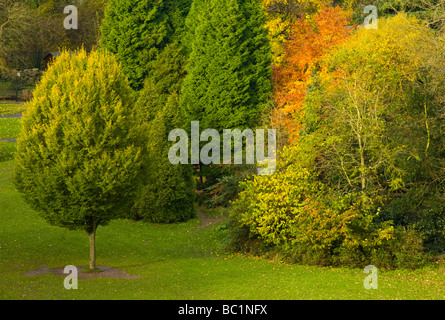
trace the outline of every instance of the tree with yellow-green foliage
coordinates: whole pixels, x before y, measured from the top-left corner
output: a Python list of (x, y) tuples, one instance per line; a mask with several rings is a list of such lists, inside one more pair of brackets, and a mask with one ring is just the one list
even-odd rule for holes
[(233, 220), (241, 227), (247, 229), (250, 236), (259, 239), (266, 244), (281, 247), (296, 255), (295, 259), (301, 261), (312, 256), (319, 256), (317, 263), (326, 263), (358, 266), (375, 263), (389, 267), (417, 267), (423, 260), (423, 251), (440, 252), (445, 244), (444, 232), (445, 228), (444, 185), (445, 149), (442, 100), (445, 84), (438, 76), (445, 54), (437, 35), (415, 18), (400, 14), (391, 18), (379, 20), (379, 27), (376, 31), (361, 28), (327, 54), (312, 77), (302, 107), (302, 124), (299, 141), (286, 147), (278, 160), (277, 173), (270, 177), (257, 177), (243, 184), (243, 190), (234, 204)]
[(27, 104), (27, 111), (23, 116), (21, 134), (18, 139), (15, 160), (14, 182), (18, 190), (30, 206), (52, 225), (74, 230), (82, 230), (88, 233), (90, 241), (90, 269), (95, 270), (95, 237), (98, 226), (106, 225), (111, 219), (126, 217), (133, 204), (134, 197), (145, 171), (146, 149), (145, 129), (136, 116), (132, 90), (114, 57), (105, 51), (94, 51), (88, 55), (83, 49), (73, 54), (64, 51), (48, 69), (33, 93), (33, 99)]
[(438, 97), (445, 86), (436, 77), (440, 64), (433, 66), (430, 61), (444, 56), (443, 46), (436, 41), (437, 36), (419, 20), (401, 13), (395, 17), (379, 20), (379, 28), (375, 30), (361, 29), (326, 58), (324, 70), (319, 79), (310, 89), (309, 97), (305, 107), (306, 119), (304, 134), (309, 144), (318, 144), (318, 165), (324, 178), (331, 181), (341, 193), (358, 192), (367, 198), (376, 219), (393, 221), (395, 225), (412, 226), (426, 237), (424, 247), (439, 251), (445, 244), (443, 233), (445, 229), (444, 219), (443, 192), (445, 177), (443, 170), (444, 165), (443, 110)]

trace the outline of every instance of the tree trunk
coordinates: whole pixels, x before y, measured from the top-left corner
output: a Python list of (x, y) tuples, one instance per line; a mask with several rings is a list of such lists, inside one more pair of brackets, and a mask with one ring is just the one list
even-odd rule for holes
[(199, 166), (199, 171), (201, 187), (202, 187), (203, 181), (202, 168), (202, 164), (200, 161)]
[(96, 257), (95, 238), (96, 230), (97, 228), (96, 223), (94, 220), (92, 223), (92, 228), (90, 232), (89, 233), (90, 254), (90, 259), (89, 268), (92, 270), (94, 270), (96, 266), (95, 263)]

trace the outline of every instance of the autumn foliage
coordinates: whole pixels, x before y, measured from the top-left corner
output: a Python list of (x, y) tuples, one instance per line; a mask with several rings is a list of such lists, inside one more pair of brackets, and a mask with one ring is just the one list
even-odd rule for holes
[(427, 260), (427, 254), (442, 251), (444, 246), (444, 177), (443, 102), (440, 98), (445, 82), (436, 77), (445, 57), (443, 46), (437, 44), (436, 34), (416, 18), (403, 14), (380, 19), (378, 30), (357, 29), (347, 26), (349, 14), (338, 8), (324, 8), (312, 18), (299, 19), (295, 24), (293, 36), (286, 46), (285, 66), (276, 68), (274, 73), (276, 106), (273, 119), (288, 140), (279, 153), (276, 172), (271, 176), (257, 176), (241, 184), (242, 189), (233, 205), (233, 219), (241, 231), (249, 233), (246, 250), (256, 250), (260, 242), (264, 253), (279, 249), (294, 261), (304, 263), (358, 266), (374, 263), (388, 268), (405, 267), (418, 267)]
[(296, 21), (292, 27), (292, 35), (285, 48), (285, 54), (283, 66), (275, 66), (274, 71), (273, 78), (275, 86), (274, 91), (274, 95), (276, 102), (276, 107), (272, 114), (272, 126), (281, 129), (280, 131), (285, 133), (289, 142), (294, 142), (299, 136), (301, 111), (301, 107), (305, 97), (308, 83), (310, 83), (312, 74), (317, 68), (324, 55), (332, 48), (346, 38), (347, 38), (352, 28), (348, 26), (352, 13), (351, 11), (346, 11), (338, 7), (323, 7), (312, 17), (304, 17)]

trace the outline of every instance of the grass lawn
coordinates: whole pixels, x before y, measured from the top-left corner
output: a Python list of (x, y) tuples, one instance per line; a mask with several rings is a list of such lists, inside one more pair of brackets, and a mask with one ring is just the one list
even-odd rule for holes
[[(1, 141), (0, 142), (0, 162), (2, 161), (13, 160), (14, 156), (14, 152), (16, 151), (16, 143)], [(1, 207), (0, 209), (1, 211)]]
[(11, 139), (13, 139), (18, 138), (21, 128), (21, 118), (0, 118), (0, 138)]
[[(20, 121), (22, 120), (19, 118), (0, 118), (0, 138), (10, 139), (14, 139), (18, 137), (20, 132), (21, 126)], [(5, 161), (13, 159), (16, 148), (16, 143), (8, 142), (4, 141), (0, 141), (0, 161)], [(2, 106), (0, 103), (0, 108)], [(7, 113), (12, 114), (13, 113)]]
[(27, 206), (10, 181), (14, 161), (2, 161), (0, 168), (0, 299), (241, 299), (445, 299), (445, 266), (431, 267), (413, 271), (402, 270), (392, 271), (379, 270), (378, 290), (364, 290), (363, 281), (366, 276), (361, 269), (326, 268), (291, 265), (254, 258), (227, 254), (223, 250), (220, 231), (216, 226), (197, 229), (200, 224), (199, 218), (183, 223), (164, 225), (120, 220), (112, 221), (107, 227), (99, 227), (97, 235), (97, 264), (119, 268), (131, 275), (140, 275), (137, 279), (104, 278), (79, 279), (78, 290), (66, 290), (63, 285), (64, 277), (52, 274), (25, 276), (26, 272), (46, 267), (52, 268), (63, 267), (67, 265), (88, 266), (88, 238), (86, 233), (78, 231), (69, 231), (49, 225)]
[(25, 105), (26, 104), (20, 103), (0, 103), (0, 116), (2, 115), (17, 114), (21, 113), (26, 110)]

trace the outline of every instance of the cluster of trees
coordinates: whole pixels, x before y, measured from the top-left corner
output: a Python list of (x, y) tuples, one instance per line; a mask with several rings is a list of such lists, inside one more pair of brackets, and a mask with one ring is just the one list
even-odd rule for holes
[(168, 152), (173, 142), (168, 141), (169, 131), (178, 128), (190, 128), (190, 120), (200, 121), (202, 126), (217, 129), (254, 126), (271, 92), (271, 57), (264, 15), (260, 4), (255, 1), (221, 0), (210, 1), (162, 0), (115, 1), (109, 0), (101, 27), (100, 49), (88, 55), (84, 49), (73, 55), (66, 52), (51, 65), (38, 85), (23, 120), (23, 134), (18, 140), (16, 159), (15, 181), (18, 189), (32, 206), (50, 223), (68, 228), (85, 230), (90, 236), (92, 252), (90, 268), (95, 268), (94, 241), (96, 228), (114, 218), (129, 218), (168, 223), (187, 220), (194, 216), (195, 184), (192, 167), (185, 165), (173, 165), (168, 160)]
[[(39, 52), (59, 51), (61, 47), (71, 51), (82, 46), (89, 51), (97, 45), (100, 35), (100, 26), (107, 0), (85, 0), (81, 1), (63, 0), (0, 0), (0, 64), (5, 69), (39, 67)], [(75, 5), (79, 12), (78, 29), (74, 30), (65, 29), (64, 24), (65, 17), (64, 8), (69, 5)]]
[[(256, 249), (259, 243), (264, 247), (281, 250), (295, 260), (308, 263), (361, 266), (372, 263), (383, 267), (416, 266), (425, 261), (427, 254), (442, 253), (445, 247), (445, 191), (444, 88), (443, 67), (445, 60), (443, 20), (420, 20), (417, 14), (400, 13), (379, 19), (379, 28), (374, 30), (348, 28), (352, 25), (348, 12), (338, 8), (326, 8), (311, 17), (299, 19), (286, 46), (282, 65), (274, 71), (276, 107), (272, 123), (280, 125), (284, 142), (282, 152), (278, 162), (278, 173), (272, 176), (258, 177), (243, 183), (243, 189), (234, 203), (233, 221)], [(435, 19), (443, 13), (441, 4), (429, 3), (436, 10)]]
[[(213, 200), (213, 204), (232, 206), (231, 227), (235, 247), (278, 251), (299, 262), (361, 266), (365, 263), (391, 267), (417, 265), (423, 260), (423, 251), (440, 252), (445, 247), (444, 150), (444, 121), (445, 84), (443, 76), (445, 62), (443, 5), (441, 1), (423, 0), (418, 2), (383, 0), (369, 1), (380, 9), (379, 29), (369, 30), (356, 26), (365, 18), (360, 1), (296, 0), (107, 0), (89, 1), (99, 6), (96, 22), (101, 21), (83, 41), (98, 44), (101, 49), (87, 55), (84, 49), (72, 56), (66, 53), (52, 64), (37, 87), (23, 122), (23, 134), (18, 141), (15, 180), (17, 187), (31, 205), (53, 224), (72, 229), (83, 229), (90, 235), (93, 259), (89, 267), (94, 268), (94, 237), (97, 226), (104, 225), (111, 219), (121, 217), (168, 223), (190, 219), (195, 215), (196, 188)], [(199, 183), (196, 169), (188, 165), (173, 165), (168, 161), (169, 131), (178, 128), (190, 130), (190, 121), (200, 121), (200, 129), (251, 129), (268, 127), (278, 129), (279, 150), (276, 174), (256, 177), (249, 165), (199, 165)], [(21, 1), (19, 6), (43, 11), (55, 1)], [(73, 35), (70, 44), (79, 46)]]

